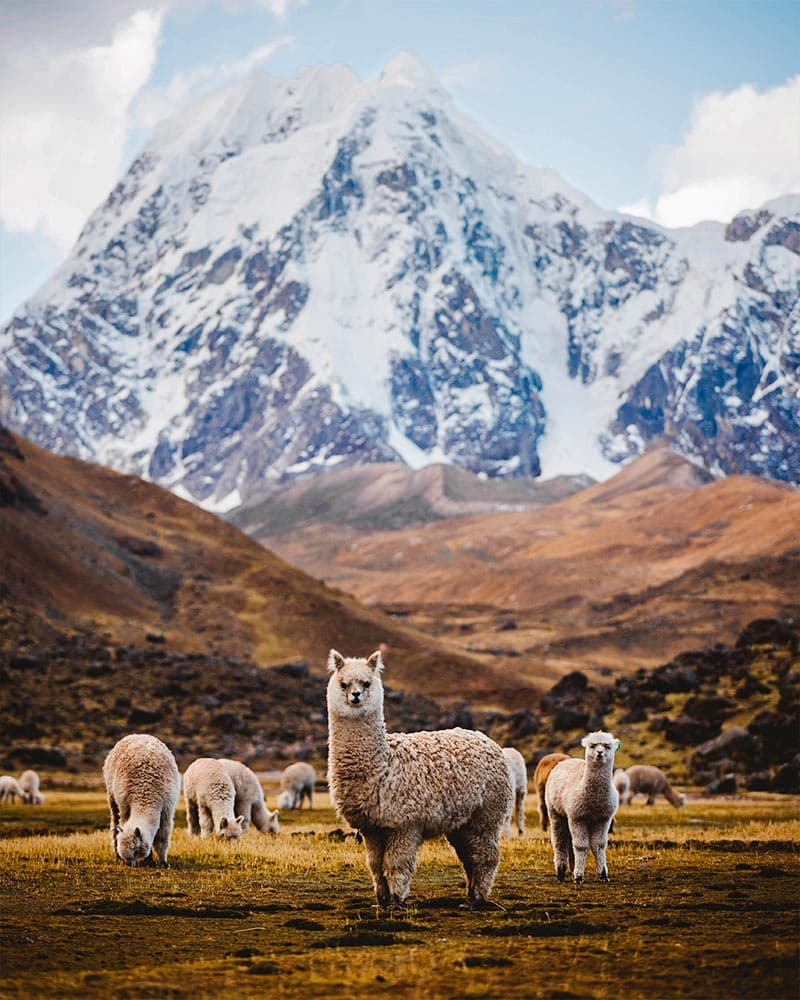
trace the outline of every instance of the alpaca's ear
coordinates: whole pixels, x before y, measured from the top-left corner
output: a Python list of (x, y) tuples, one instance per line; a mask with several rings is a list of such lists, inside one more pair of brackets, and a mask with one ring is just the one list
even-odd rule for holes
[(587, 747), (588, 743), (588, 736), (586, 736), (581, 739), (581, 746), (586, 747)]
[(246, 821), (244, 816), (241, 815), (236, 817), (235, 821), (238, 826), (244, 830), (246, 829), (245, 825), (244, 825)]
[(615, 752), (620, 749), (621, 745), (621, 741), (617, 738), (614, 742), (614, 750)]
[(384, 665), (380, 651), (375, 651), (369, 658), (367, 662), (368, 666), (376, 673), (380, 673), (382, 670)]
[(344, 657), (334, 649), (330, 649), (327, 667), (329, 672), (333, 673), (343, 667), (345, 662)]
[(220, 829), (223, 830), (227, 828), (228, 824), (228, 819), (224, 816), (220, 821)]

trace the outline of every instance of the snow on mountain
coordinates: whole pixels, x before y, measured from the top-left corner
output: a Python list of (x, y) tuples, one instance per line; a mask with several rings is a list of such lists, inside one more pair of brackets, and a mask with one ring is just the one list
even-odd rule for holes
[(256, 72), (240, 84), (205, 98), (163, 124), (86, 226), (68, 261), (0, 333), (5, 382), (0, 419), (46, 447), (145, 475), (215, 510), (231, 509), (306, 471), (342, 464), (400, 459), (413, 467), (444, 461), (490, 476), (588, 474), (602, 479), (658, 436), (719, 473), (740, 471), (800, 482), (800, 196), (787, 196), (732, 221), (675, 231), (599, 209), (551, 170), (528, 167), (458, 111), (428, 68), (406, 53), (392, 60), (376, 83), (363, 83), (342, 66), (314, 67), (284, 81)]

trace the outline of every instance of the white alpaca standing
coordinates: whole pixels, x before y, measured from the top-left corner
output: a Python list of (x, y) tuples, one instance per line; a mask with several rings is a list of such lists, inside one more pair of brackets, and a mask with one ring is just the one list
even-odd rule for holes
[(25, 771), (20, 775), (19, 784), (23, 791), (24, 797), (24, 801), (29, 804), (40, 805), (44, 803), (44, 797), (39, 790), (40, 779), (36, 771), (30, 769)]
[(279, 809), (301, 809), (305, 798), (309, 799), (309, 808), (313, 808), (313, 798), (316, 779), (316, 774), (312, 766), (304, 762), (295, 762), (284, 769), (281, 779), (281, 790), (277, 803)]
[(280, 830), (278, 811), (270, 811), (265, 804), (263, 789), (257, 776), (250, 768), (238, 761), (223, 758), (220, 762), (225, 767), (233, 782), (235, 793), (234, 810), (237, 816), (243, 816), (243, 831), (247, 830), (251, 822), (262, 833), (278, 834)]
[(175, 810), (180, 794), (181, 783), (180, 774), (173, 754), (161, 740), (148, 734), (130, 734), (117, 742), (105, 759), (103, 773), (111, 814), (111, 841), (116, 855), (128, 865), (134, 866), (141, 862), (154, 865), (153, 850), (157, 853), (161, 866), (167, 866)]
[(629, 781), (629, 787), (627, 793), (621, 800), (624, 805), (630, 803), (635, 795), (641, 793), (647, 795), (647, 805), (653, 805), (657, 795), (661, 794), (675, 807), (682, 807), (685, 803), (685, 796), (675, 791), (671, 786), (664, 772), (652, 765), (634, 765), (628, 769), (627, 774)]
[(468, 904), (475, 907), (487, 905), (500, 860), (499, 836), (511, 801), (511, 782), (501, 748), (484, 734), (460, 729), (387, 735), (384, 721), (381, 653), (375, 652), (368, 658), (346, 658), (331, 649), (328, 664), (331, 675), (327, 689), (329, 728), (328, 777), (332, 800), (340, 815), (361, 833), (379, 907), (404, 907), (415, 869), (418, 849), (423, 840), (444, 834), (455, 851), (466, 873)]
[(519, 836), (524, 833), (525, 821), (525, 815), (524, 806), (528, 780), (525, 761), (521, 753), (513, 747), (503, 747), (502, 751), (506, 761), (512, 785), (512, 802), (504, 826), (504, 832), (510, 835), (512, 815), (516, 814), (516, 823)]
[(211, 758), (200, 758), (191, 763), (184, 774), (183, 786), (189, 834), (205, 837), (215, 834), (229, 840), (241, 837), (245, 818), (234, 813), (235, 790), (233, 781), (226, 767), (221, 761)]
[(25, 794), (16, 778), (9, 775), (4, 775), (0, 777), (0, 802), (4, 803), (9, 802), (13, 803), (16, 797), (25, 802)]
[(609, 829), (618, 806), (618, 794), (612, 779), (614, 754), (620, 743), (608, 732), (593, 732), (584, 737), (581, 742), (585, 749), (585, 759), (570, 758), (557, 763), (547, 779), (545, 797), (550, 821), (555, 870), (559, 881), (563, 881), (568, 867), (573, 870), (574, 882), (583, 882), (588, 850), (592, 849), (599, 878), (604, 881), (609, 881), (605, 855)]

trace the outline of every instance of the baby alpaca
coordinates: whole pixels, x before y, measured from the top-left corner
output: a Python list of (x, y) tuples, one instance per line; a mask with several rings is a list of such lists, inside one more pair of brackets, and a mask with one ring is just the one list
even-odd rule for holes
[(534, 786), (537, 796), (537, 806), (542, 830), (547, 830), (549, 824), (547, 808), (545, 798), (545, 791), (547, 780), (554, 767), (563, 760), (569, 759), (568, 755), (559, 752), (555, 752), (543, 756), (537, 764), (534, 773)]
[(149, 734), (130, 734), (117, 742), (105, 759), (103, 773), (111, 815), (111, 842), (116, 855), (127, 865), (134, 866), (140, 862), (154, 866), (153, 850), (157, 853), (160, 865), (167, 867), (175, 809), (180, 795), (181, 779), (173, 754), (163, 742)]
[(281, 779), (281, 790), (277, 803), (279, 809), (300, 809), (305, 798), (309, 799), (309, 808), (313, 808), (313, 799), (316, 777), (313, 767), (305, 762), (295, 762), (287, 767), (283, 772)]
[(225, 767), (233, 783), (235, 793), (234, 812), (243, 818), (243, 830), (247, 831), (251, 822), (262, 833), (278, 834), (280, 830), (278, 811), (271, 811), (266, 807), (262, 786), (255, 773), (243, 763), (228, 759), (224, 759), (219, 762)]
[(629, 781), (629, 788), (626, 795), (622, 796), (621, 801), (624, 805), (630, 803), (637, 793), (647, 794), (647, 805), (653, 805), (657, 795), (662, 794), (674, 807), (682, 807), (685, 803), (685, 797), (672, 788), (664, 772), (655, 766), (647, 765), (635, 765), (627, 769), (627, 774)]
[(25, 802), (25, 794), (17, 779), (9, 775), (4, 775), (0, 777), (0, 802), (4, 803), (7, 802), (13, 803), (16, 797)]
[(233, 782), (224, 764), (214, 758), (198, 758), (188, 767), (184, 775), (183, 786), (189, 834), (206, 837), (214, 833), (226, 839), (236, 839), (242, 836), (244, 819), (242, 815), (234, 816), (235, 791)]
[(18, 781), (24, 795), (24, 801), (29, 804), (40, 805), (44, 803), (44, 796), (40, 793), (39, 788), (40, 779), (37, 773), (33, 770), (25, 770)]
[(551, 825), (551, 835), (556, 873), (559, 881), (563, 881), (568, 865), (576, 883), (583, 882), (588, 850), (592, 849), (599, 878), (604, 881), (609, 881), (605, 855), (609, 829), (618, 805), (618, 794), (612, 779), (614, 754), (620, 742), (607, 732), (592, 732), (580, 741), (585, 748), (585, 759), (570, 758), (556, 764), (546, 783), (545, 798)]
[(469, 906), (487, 906), (499, 863), (501, 830), (511, 802), (511, 783), (501, 747), (483, 734), (458, 728), (440, 731), (388, 735), (385, 727), (381, 653), (376, 651), (368, 658), (346, 658), (331, 649), (327, 666), (331, 674), (327, 689), (329, 728), (328, 774), (332, 800), (339, 814), (362, 835), (378, 905), (385, 908), (404, 907), (414, 873), (420, 842), (444, 833), (465, 869)]
[(512, 799), (504, 826), (504, 833), (510, 834), (512, 815), (516, 812), (516, 823), (519, 836), (524, 833), (525, 818), (524, 807), (525, 797), (527, 793), (527, 771), (525, 761), (521, 753), (513, 747), (503, 747), (502, 751), (506, 761), (512, 786)]

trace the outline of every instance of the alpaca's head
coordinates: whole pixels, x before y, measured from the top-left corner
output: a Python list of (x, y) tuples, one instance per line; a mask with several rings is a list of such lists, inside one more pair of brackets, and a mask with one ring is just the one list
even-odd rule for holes
[(589, 734), (581, 740), (581, 744), (585, 749), (585, 761), (590, 762), (613, 764), (614, 755), (621, 742), (608, 732), (597, 731)]
[(243, 816), (239, 816), (232, 819), (224, 816), (220, 818), (218, 827), (216, 832), (219, 837), (229, 840), (237, 839), (241, 837), (244, 830), (244, 825), (245, 821)]
[(383, 666), (380, 652), (373, 653), (368, 659), (358, 658), (346, 658), (333, 649), (329, 653), (328, 669), (331, 674), (327, 689), (328, 713), (353, 718), (371, 715), (382, 710), (383, 698), (383, 690), (380, 676)]
[(151, 852), (151, 843), (143, 836), (139, 827), (130, 828), (130, 825), (126, 825), (118, 831), (116, 843), (118, 857), (127, 865), (134, 866), (148, 858)]

